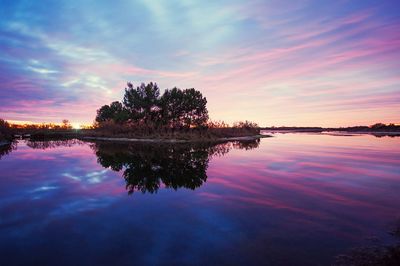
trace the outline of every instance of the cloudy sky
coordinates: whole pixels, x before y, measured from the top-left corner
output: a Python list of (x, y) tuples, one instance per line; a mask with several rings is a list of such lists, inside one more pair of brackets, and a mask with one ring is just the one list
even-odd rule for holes
[(126, 82), (131, 81), (136, 85), (142, 82), (156, 81), (162, 89), (174, 87), (199, 89), (207, 98), (211, 119), (230, 122), (248, 119), (263, 125), (343, 126), (379, 122), (400, 122), (400, 4), (399, 0), (389, 1), (350, 0), (326, 1), (317, 0), (283, 1), (279, 0), (267, 1), (104, 1), (99, 0), (65, 1), (38, 1), (0, 0), (0, 117), (13, 121), (58, 122), (65, 118), (76, 124), (92, 122), (99, 106), (121, 99)]

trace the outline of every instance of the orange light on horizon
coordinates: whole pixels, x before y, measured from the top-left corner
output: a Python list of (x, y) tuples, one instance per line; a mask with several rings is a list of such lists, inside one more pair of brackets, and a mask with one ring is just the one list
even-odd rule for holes
[[(20, 126), (25, 127), (23, 126), (36, 125), (48, 125), (50, 130), (52, 128), (55, 126), (61, 126), (64, 124), (61, 122), (37, 122), (21, 120), (5, 120), (10, 124)], [(92, 126), (91, 124), (88, 124), (76, 122), (70, 122), (71, 125), (73, 129), (79, 129), (88, 128)]]

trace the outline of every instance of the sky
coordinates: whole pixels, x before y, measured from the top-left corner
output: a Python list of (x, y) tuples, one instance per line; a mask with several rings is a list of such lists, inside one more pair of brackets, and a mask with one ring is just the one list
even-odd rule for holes
[(11, 121), (58, 122), (67, 118), (75, 125), (93, 123), (97, 108), (116, 100), (121, 100), (128, 80), (135, 85), (155, 81), (162, 90), (174, 87), (199, 89), (207, 99), (210, 119), (231, 122), (250, 119), (262, 126), (334, 126), (369, 125), (377, 122), (400, 123), (400, 1), (339, 0), (335, 1), (305, 0), (293, 1), (192, 1), (188, 0), (180, 1), (107, 1), (103, 0), (61, 1), (40, 1), (0, 0), (0, 117)]

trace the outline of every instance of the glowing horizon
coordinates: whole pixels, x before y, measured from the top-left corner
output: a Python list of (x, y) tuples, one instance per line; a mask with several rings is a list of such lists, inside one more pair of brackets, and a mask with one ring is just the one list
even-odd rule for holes
[(6, 120), (57, 123), (66, 118), (74, 125), (92, 124), (98, 108), (115, 100), (121, 100), (126, 82), (131, 81), (136, 85), (152, 81), (157, 82), (161, 89), (176, 87), (199, 89), (207, 98), (210, 117), (214, 120), (223, 120), (229, 123), (240, 120), (252, 120), (263, 126), (316, 126), (331, 127), (373, 124), (377, 122), (398, 124), (400, 120), (400, 15), (398, 1), (340, 1), (325, 3), (318, 1), (254, 1), (216, 1), (212, 3), (189, 1), (135, 1), (75, 3), (71, 1), (42, 2), (20, 1), (2, 1), (0, 12), (0, 117)]

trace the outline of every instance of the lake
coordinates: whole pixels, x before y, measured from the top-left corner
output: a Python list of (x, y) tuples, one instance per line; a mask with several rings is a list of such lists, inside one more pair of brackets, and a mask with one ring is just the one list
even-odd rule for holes
[(348, 136), (335, 136), (324, 134), (275, 134), (272, 138), (214, 145), (199, 144), (151, 145), (142, 143), (130, 144), (101, 142), (59, 141), (33, 142), (21, 140), (9, 150), (3, 147), (0, 162), (0, 265), (10, 265), (330, 265), (336, 256), (368, 242), (370, 237), (389, 241), (387, 234), (388, 226), (400, 217), (400, 138), (376, 137), (370, 135)]

